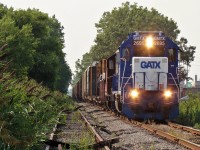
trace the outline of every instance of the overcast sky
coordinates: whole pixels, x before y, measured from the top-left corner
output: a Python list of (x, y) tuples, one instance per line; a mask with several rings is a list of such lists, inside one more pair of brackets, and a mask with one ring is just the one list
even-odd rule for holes
[[(94, 40), (96, 36), (96, 32), (95, 23), (98, 23), (100, 18), (102, 17), (103, 12), (107, 11), (111, 11), (115, 7), (120, 7), (122, 3), (128, 1), (126, 0), (0, 0), (0, 2), (9, 7), (13, 6), (15, 10), (18, 9), (36, 8), (43, 12), (48, 13), (50, 17), (55, 14), (56, 17), (61, 23), (64, 27), (65, 37), (65, 48), (63, 51), (67, 54), (66, 59), (73, 72), (75, 69), (75, 62), (79, 57), (81, 60), (83, 53), (89, 52), (90, 48), (94, 43)], [(129, 0), (132, 5), (135, 1), (140, 6), (157, 9), (160, 13), (165, 15), (177, 22), (178, 27), (181, 31), (179, 37), (185, 37), (188, 39), (189, 45), (196, 46), (195, 60), (192, 64), (189, 75), (193, 78), (196, 73), (200, 80), (200, 38), (199, 40), (200, 32), (200, 0)]]

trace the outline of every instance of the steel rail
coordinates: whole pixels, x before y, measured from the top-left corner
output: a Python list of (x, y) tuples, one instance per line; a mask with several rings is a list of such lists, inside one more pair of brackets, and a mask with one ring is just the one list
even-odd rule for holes
[(161, 130), (157, 129), (154, 128), (149, 125), (147, 125), (143, 123), (133, 120), (130, 120), (131, 123), (142, 128), (151, 132), (162, 137), (174, 142), (178, 143), (178, 144), (183, 146), (189, 149), (196, 150), (200, 150), (200, 145), (194, 143), (184, 139), (180, 138), (168, 133)]
[[(172, 141), (189, 149), (194, 150), (200, 150), (200, 145), (194, 143), (189, 141), (175, 136), (164, 131), (154, 128), (149, 125), (136, 121), (132, 119), (128, 119), (128, 118), (124, 116), (120, 116), (120, 120), (121, 119), (127, 123), (140, 127), (153, 133), (168, 140)], [(183, 128), (186, 129), (190, 127), (188, 127)], [(195, 129), (192, 131), (196, 131)], [(194, 134), (196, 134), (195, 132)], [(175, 127), (175, 124), (174, 125)]]
[(191, 133), (196, 135), (200, 136), (200, 130), (189, 127), (177, 124), (170, 122), (168, 122), (168, 124), (169, 126), (177, 128)]
[[(53, 133), (51, 133), (49, 139), (52, 140), (53, 140), (54, 133), (56, 130), (57, 123), (56, 125), (53, 129)], [(45, 149), (45, 150), (49, 150), (50, 148), (50, 146), (48, 144)]]
[[(101, 137), (92, 126), (89, 122), (80, 111), (78, 111), (81, 115), (81, 116), (85, 122), (85, 124), (89, 129), (95, 136), (96, 142), (100, 142), (98, 143), (103, 142), (105, 141), (101, 138)], [(57, 125), (59, 124), (55, 124), (54, 129), (53, 127), (53, 132), (50, 134), (49, 139), (50, 141), (54, 139), (53, 138), (57, 129)], [(60, 144), (58, 144), (58, 150), (62, 150), (62, 145)], [(50, 150), (50, 145), (47, 145), (45, 149), (46, 150)], [(104, 148), (105, 150), (109, 150), (111, 149), (107, 146), (104, 146)], [(116, 139), (112, 139), (109, 141), (116, 141)]]
[[(94, 128), (89, 122), (83, 114), (79, 111), (79, 112), (81, 115), (81, 116), (84, 120), (91, 131), (95, 136), (96, 142), (103, 142), (104, 141), (100, 135), (98, 134)], [(105, 150), (109, 150), (111, 149), (107, 146), (104, 146)]]
[(194, 150), (200, 150), (200, 145), (196, 144), (184, 139), (180, 138), (177, 137), (173, 135), (158, 129), (156, 129), (147, 125), (143, 124), (142, 123), (141, 127), (149, 131), (151, 131), (151, 132), (156, 134), (169, 140), (177, 143), (181, 145), (186, 147), (187, 148)]
[[(53, 140), (53, 138), (57, 129), (58, 124), (55, 124), (55, 125), (52, 132), (49, 137), (49, 140)], [(49, 150), (50, 149), (50, 145), (47, 145), (45, 149), (45, 150)], [(58, 150), (63, 149), (59, 147), (61, 146), (61, 145), (59, 143), (58, 148)], [(59, 114), (60, 114), (60, 113), (59, 112)]]
[[(194, 143), (189, 141), (175, 136), (159, 129), (154, 128), (149, 125), (142, 123), (132, 119), (128, 119), (128, 118), (122, 115), (118, 116), (117, 114), (112, 112), (113, 111), (106, 111), (118, 117), (127, 123), (132, 125), (140, 127), (155, 134), (168, 140), (174, 142), (187, 148), (193, 150), (200, 150), (200, 145)], [(184, 128), (184, 130), (189, 130), (188, 127), (183, 126)], [(199, 134), (200, 133), (196, 133), (197, 130), (193, 129), (193, 131), (195, 131), (194, 135), (195, 134)], [(97, 107), (101, 108), (103, 111), (103, 108), (99, 106)], [(174, 124), (173, 124), (174, 126), (176, 125)], [(172, 126), (172, 123), (171, 124)]]

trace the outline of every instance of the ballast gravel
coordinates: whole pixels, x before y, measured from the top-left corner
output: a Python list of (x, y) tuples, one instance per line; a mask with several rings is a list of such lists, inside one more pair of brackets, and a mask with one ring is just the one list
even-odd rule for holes
[(149, 132), (141, 128), (127, 123), (122, 120), (121, 121), (119, 117), (113, 115), (108, 112), (104, 111), (98, 107), (92, 105), (87, 103), (79, 103), (79, 105), (83, 106), (80, 110), (86, 117), (91, 124), (95, 127), (99, 134), (104, 140), (109, 139), (115, 138), (119, 138), (119, 142), (114, 144), (113, 144), (111, 149), (116, 150), (185, 150), (187, 149), (175, 143), (168, 141)]

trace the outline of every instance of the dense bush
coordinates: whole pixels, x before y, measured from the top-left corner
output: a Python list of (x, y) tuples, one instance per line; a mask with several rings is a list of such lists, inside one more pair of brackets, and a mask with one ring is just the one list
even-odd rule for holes
[(195, 93), (197, 94), (189, 94), (189, 99), (184, 101), (181, 101), (180, 104), (180, 108), (179, 106), (180, 112), (180, 114), (178, 120), (181, 124), (192, 126), (200, 129), (200, 93)]
[(45, 140), (47, 137), (46, 133), (48, 133), (52, 131), (54, 125), (57, 123), (60, 112), (65, 109), (69, 109), (73, 107), (72, 103), (67, 96), (63, 96), (60, 92), (52, 92), (38, 84), (34, 80), (24, 79), (16, 79), (12, 74), (8, 73), (4, 73), (0, 79), (0, 125), (1, 129), (0, 132), (0, 149), (4, 148), (9, 146), (14, 149), (27, 149), (39, 146), (41, 141)]
[[(71, 71), (64, 59), (65, 55), (62, 51), (64, 47), (64, 37), (63, 28), (55, 17), (56, 16), (50, 17), (46, 14), (35, 9), (19, 10), (14, 11), (13, 8), (8, 8), (2, 4), (0, 4), (0, 149), (15, 149), (19, 150), (34, 149), (41, 149), (44, 140), (46, 139), (61, 116), (61, 112), (66, 109), (71, 110), (73, 107), (73, 103), (70, 98), (56, 91), (52, 91), (41, 85), (45, 85), (53, 90), (58, 90), (62, 92), (66, 92), (71, 78)], [(30, 79), (31, 76), (35, 80)], [(37, 80), (41, 84), (36, 83)]]
[(47, 138), (49, 133), (50, 133), (57, 122), (59, 117), (61, 117), (60, 112), (66, 109), (73, 109), (73, 104), (72, 100), (68, 97), (56, 91), (51, 91), (35, 81), (26, 77), (17, 78), (14, 72), (9, 72), (9, 68), (10, 62), (8, 62), (4, 59), (7, 54), (4, 47), (0, 47), (0, 149), (17, 149), (21, 150), (30, 149), (41, 149), (42, 142)]

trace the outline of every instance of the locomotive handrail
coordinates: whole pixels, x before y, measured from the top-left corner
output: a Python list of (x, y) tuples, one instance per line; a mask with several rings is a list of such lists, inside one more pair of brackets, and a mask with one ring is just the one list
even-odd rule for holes
[(177, 83), (175, 79), (172, 74), (173, 73), (169, 73), (167, 74), (171, 75), (172, 78), (177, 88), (178, 92), (178, 100), (179, 102), (180, 95), (180, 93), (179, 95), (180, 91)]
[[(132, 77), (133, 78), (133, 76), (135, 76), (135, 73), (143, 73), (144, 74), (144, 78), (145, 78), (145, 72), (134, 72), (133, 74), (130, 75), (130, 77), (123, 77), (123, 78), (128, 78), (128, 80), (126, 81), (125, 85), (124, 85), (122, 90), (123, 90), (123, 99), (122, 100), (123, 103), (124, 103), (124, 97), (126, 97), (124, 95), (125, 90), (124, 89), (126, 86), (130, 79)], [(145, 79), (144, 79), (144, 88), (145, 88)], [(158, 73), (165, 73), (165, 72), (158, 72)], [(134, 88), (135, 88), (135, 84), (134, 84)], [(158, 84), (159, 84), (159, 81), (158, 81)], [(132, 75), (134, 75), (132, 76)], [(121, 84), (121, 85), (123, 85)], [(123, 81), (123, 80), (122, 80)], [(123, 83), (123, 82), (122, 82)]]
[[(171, 75), (172, 78), (168, 78), (170, 79), (174, 79), (173, 80), (178, 90), (178, 85), (175, 79), (179, 79), (178, 78), (174, 78), (174, 75), (173, 77), (172, 73), (161, 72), (157, 72), (158, 74), (163, 73)], [(146, 73), (144, 72), (135, 72), (133, 73), (135, 77), (135, 73)], [(159, 82), (159, 81), (158, 80), (158, 82)], [(144, 82), (144, 84), (145, 84), (145, 83)], [(135, 88), (135, 87), (134, 86), (134, 88)]]
[(124, 89), (132, 76), (132, 73), (123, 87), (123, 98), (122, 102), (124, 103)]
[[(178, 83), (180, 83), (179, 71), (179, 67), (176, 67), (176, 71)], [(180, 86), (179, 84), (178, 93), (178, 102), (180, 98)]]
[(121, 84), (120, 89), (122, 89), (122, 85), (124, 76), (126, 65), (126, 59), (124, 59), (125, 65), (124, 64), (123, 76)]
[[(136, 72), (132, 73), (129, 77), (122, 77), (124, 78), (128, 78), (128, 79), (124, 85), (122, 91), (123, 89), (123, 95), (122, 102), (124, 105), (125, 101), (125, 88), (131, 78), (133, 78), (133, 75), (134, 77), (136, 73), (143, 73), (144, 77), (145, 78), (145, 73), (146, 72)], [(179, 98), (179, 90), (178, 85), (173, 75), (171, 74), (173, 73), (160, 72), (156, 72), (158, 73), (158, 77), (160, 75), (159, 74), (163, 73), (167, 75), (168, 73), (171, 77), (171, 80), (172, 78), (175, 84), (172, 85), (176, 85), (178, 92), (178, 100)], [(143, 80), (144, 84), (144, 89), (145, 87), (145, 80), (144, 78), (144, 82)], [(158, 85), (159, 85), (159, 77), (158, 78)], [(135, 88), (135, 83), (133, 87)], [(123, 82), (120, 84), (123, 85)], [(159, 86), (158, 86), (158, 90), (159, 90)]]
[(123, 78), (130, 78), (128, 77), (120, 77)]
[[(131, 78), (133, 78), (133, 75), (135, 78), (135, 74), (138, 73), (143, 73), (144, 77), (145, 78), (145, 73), (146, 72), (134, 72), (134, 73), (129, 76), (131, 77), (122, 77), (124, 78), (128, 78), (128, 79), (124, 85), (122, 91), (123, 89), (123, 96), (122, 103), (124, 103), (125, 93), (124, 95), (125, 89), (125, 88)], [(157, 72), (159, 76), (160, 73), (163, 73), (168, 74), (165, 72)], [(145, 80), (144, 78), (144, 82), (143, 80), (144, 84), (144, 89), (145, 87)], [(159, 84), (159, 79), (158, 81), (158, 86)], [(135, 85), (134, 83), (134, 87), (135, 89)], [(135, 82), (135, 81), (134, 80), (134, 82)], [(123, 84), (123, 83), (122, 82), (122, 84)], [(159, 86), (158, 87), (159, 89)], [(128, 104), (129, 104), (129, 103), (128, 102)]]

